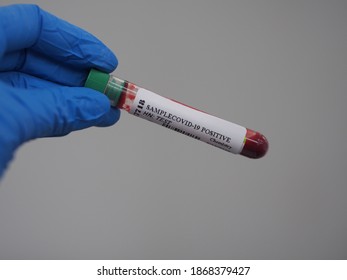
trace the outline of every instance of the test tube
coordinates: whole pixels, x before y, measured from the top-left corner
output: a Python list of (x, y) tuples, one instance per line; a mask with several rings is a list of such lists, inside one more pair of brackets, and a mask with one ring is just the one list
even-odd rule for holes
[(199, 110), (174, 100), (166, 98), (127, 81), (92, 68), (85, 83), (85, 87), (91, 88), (105, 94), (109, 99), (112, 106), (122, 109), (133, 115), (158, 124), (162, 126), (190, 137), (204, 142), (234, 154), (240, 154), (249, 158), (257, 159), (263, 157), (266, 153), (268, 149), (268, 140), (260, 133), (255, 131), (211, 115)]

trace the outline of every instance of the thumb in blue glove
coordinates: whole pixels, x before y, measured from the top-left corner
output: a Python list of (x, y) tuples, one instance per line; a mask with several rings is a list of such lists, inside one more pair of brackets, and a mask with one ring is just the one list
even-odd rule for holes
[(42, 10), (37, 5), (15, 5), (0, 8), (0, 177), (17, 148), (24, 142), (40, 137), (63, 136), (73, 131), (82, 129), (92, 126), (109, 126), (118, 121), (120, 114), (118, 109), (111, 108), (107, 97), (95, 91), (82, 87), (90, 68), (97, 68), (106, 72), (112, 72), (116, 67), (118, 62), (113, 53), (102, 43), (92, 35)]

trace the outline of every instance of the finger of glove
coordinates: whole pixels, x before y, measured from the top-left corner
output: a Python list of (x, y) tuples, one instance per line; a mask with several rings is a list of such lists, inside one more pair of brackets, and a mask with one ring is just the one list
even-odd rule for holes
[(38, 53), (28, 50), (26, 59), (24, 63), (19, 69), (17, 69), (15, 60), (11, 59), (18, 54), (12, 53), (6, 54), (3, 58), (4, 63), (1, 63), (2, 65), (7, 64), (7, 69), (12, 69), (9, 71), (20, 71), (40, 78), (49, 81), (63, 85), (72, 86), (83, 86), (84, 84), (90, 69), (77, 69), (73, 67), (63, 64), (58, 64), (54, 61), (47, 57)]
[(0, 82), (2, 82), (11, 87), (15, 89), (43, 89), (60, 86), (55, 83), (32, 76), (28, 74), (23, 73), (19, 72), (12, 71), (8, 72), (0, 72)]
[[(19, 70), (23, 66), (28, 67), (27, 56), (31, 56), (35, 52), (60, 65), (64, 65), (73, 67), (77, 70), (85, 70), (91, 68), (97, 68), (106, 72), (112, 72), (116, 67), (118, 62), (114, 54), (99, 40), (89, 33), (41, 9), (35, 5), (14, 5), (0, 8), (0, 31), (3, 39), (0, 43), (0, 55), (3, 54), (3, 60), (0, 67), (0, 71)], [(44, 73), (47, 64), (43, 64), (34, 65)], [(25, 49), (29, 49), (33, 51), (26, 53)], [(62, 73), (67, 68), (62, 67)]]
[[(74, 131), (84, 129), (93, 126), (106, 127), (114, 124), (120, 119), (120, 110), (111, 107), (109, 100), (106, 96), (97, 91), (86, 88), (78, 87), (54, 87), (49, 89), (49, 93), (48, 102), (43, 105), (45, 110), (49, 109), (52, 113), (52, 117), (50, 121), (54, 120), (53, 124), (52, 129), (44, 133), (39, 137), (50, 136), (62, 136)], [(41, 90), (42, 95), (47, 94), (47, 90)]]
[[(59, 136), (65, 135), (73, 131), (83, 129), (92, 126), (108, 126), (117, 122), (119, 118), (120, 114), (119, 110), (111, 108), (107, 97), (96, 91), (86, 88), (55, 86), (42, 89), (38, 88), (22, 89), (14, 89), (7, 86), (3, 82), (2, 93), (0, 96), (2, 114), (0, 120), (2, 125), (1, 130), (7, 130), (1, 134), (10, 141), (6, 142), (14, 142), (18, 145), (28, 140), (40, 137)], [(36, 84), (40, 83), (34, 78)], [(32, 83), (29, 79), (26, 83)]]
[[(4, 83), (13, 88), (22, 89), (52, 89), (57, 88), (59, 91), (62, 87), (54, 83), (34, 77), (24, 73), (16, 72), (4, 72), (0, 74), (0, 81)], [(95, 121), (95, 126), (104, 127), (109, 126), (115, 124), (118, 120), (120, 116), (120, 111), (114, 108), (110, 108), (109, 112), (100, 119)], [(98, 95), (102, 96), (97, 98), (102, 99), (103, 104), (106, 96), (96, 91), (94, 92)], [(109, 106), (109, 101), (106, 97), (108, 104), (104, 105), (107, 109)]]

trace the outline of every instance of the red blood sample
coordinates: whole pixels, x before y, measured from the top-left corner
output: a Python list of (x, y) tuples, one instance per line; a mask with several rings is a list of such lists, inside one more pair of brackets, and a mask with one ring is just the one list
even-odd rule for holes
[(118, 100), (117, 106), (118, 108), (126, 110), (128, 112), (129, 112), (132, 104), (133, 103), (136, 96), (136, 93), (138, 89), (135, 85), (126, 81), (125, 80), (124, 86), (123, 86), (119, 101)]
[(269, 144), (265, 136), (258, 132), (248, 129), (247, 130), (245, 138), (245, 143), (243, 148), (240, 154), (247, 157), (255, 159), (261, 158), (262, 157), (267, 153)]

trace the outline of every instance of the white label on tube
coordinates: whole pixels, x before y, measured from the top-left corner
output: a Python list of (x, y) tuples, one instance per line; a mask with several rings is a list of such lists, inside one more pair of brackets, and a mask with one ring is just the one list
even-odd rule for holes
[(202, 141), (232, 153), (239, 154), (242, 150), (246, 133), (246, 128), (200, 111), (172, 100), (163, 97), (145, 89), (140, 88), (132, 105), (130, 111), (131, 114), (161, 125), (172, 130)]

